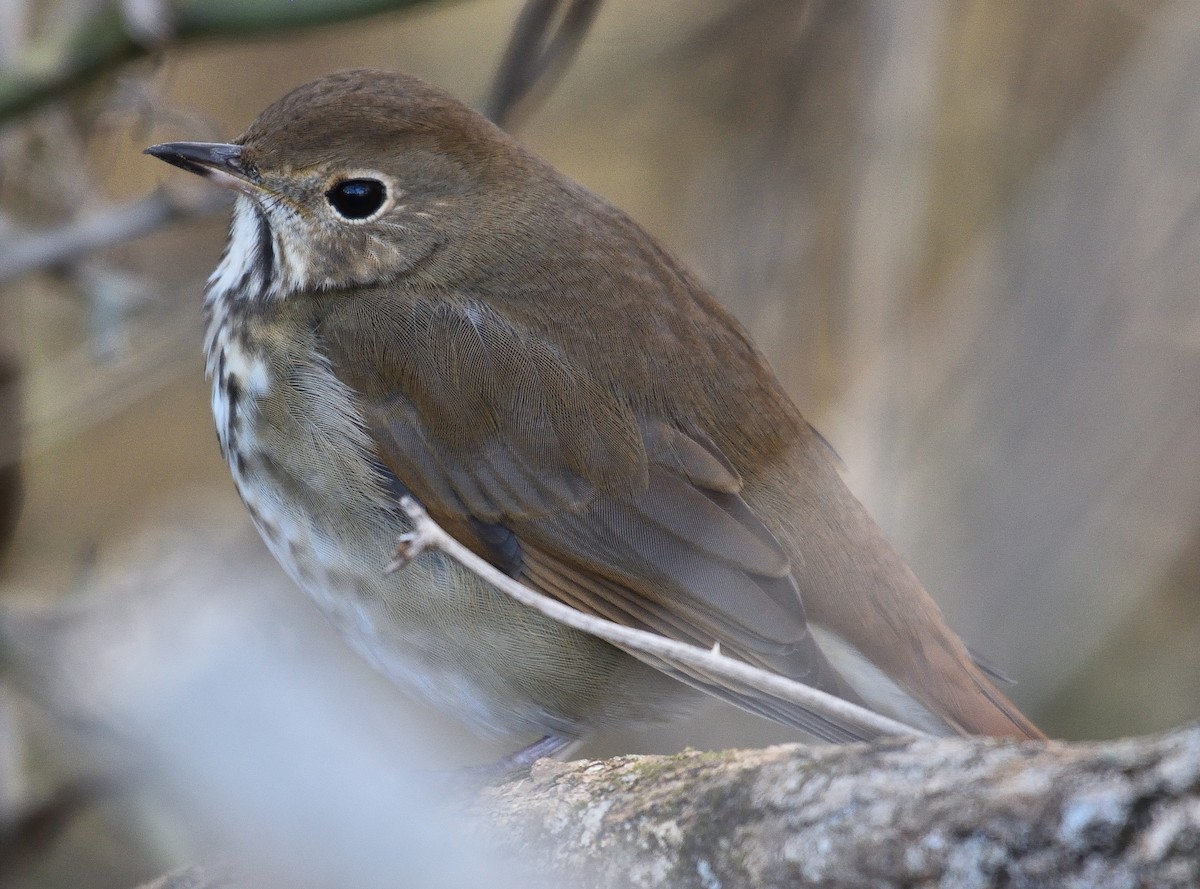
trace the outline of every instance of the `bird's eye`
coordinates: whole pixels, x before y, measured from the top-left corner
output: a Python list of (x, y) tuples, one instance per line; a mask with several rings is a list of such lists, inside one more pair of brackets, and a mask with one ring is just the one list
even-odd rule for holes
[(366, 178), (345, 179), (336, 183), (325, 193), (325, 197), (336, 212), (345, 219), (352, 220), (366, 219), (378, 211), (385, 201), (387, 194), (385, 185), (378, 180)]

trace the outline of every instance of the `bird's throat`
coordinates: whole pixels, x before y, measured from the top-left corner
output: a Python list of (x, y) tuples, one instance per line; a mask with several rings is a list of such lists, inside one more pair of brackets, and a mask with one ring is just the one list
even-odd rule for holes
[(209, 303), (220, 300), (262, 301), (278, 294), (282, 282), (278, 273), (277, 251), (269, 223), (263, 212), (252, 199), (239, 194), (235, 206), (229, 236), (220, 262), (210, 277), (207, 286), (207, 299)]

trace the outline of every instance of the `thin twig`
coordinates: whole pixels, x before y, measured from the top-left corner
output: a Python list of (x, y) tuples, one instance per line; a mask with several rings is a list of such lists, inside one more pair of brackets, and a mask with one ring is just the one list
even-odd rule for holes
[(228, 207), (231, 196), (218, 189), (204, 189), (187, 193), (187, 198), (162, 189), (144, 198), (73, 220), (58, 229), (34, 232), (14, 238), (0, 253), (0, 282), (40, 269), (77, 259), (91, 252), (116, 245), (153, 232), (166, 225), (184, 218), (196, 218), (212, 214)]
[(720, 654), (717, 646), (710, 650), (677, 641), (655, 633), (621, 625), (603, 618), (585, 613), (524, 586), (501, 572), (457, 541), (441, 528), (411, 496), (401, 499), (401, 507), (414, 524), (414, 530), (398, 540), (395, 560), (387, 567), (389, 571), (400, 570), (421, 552), (431, 547), (438, 549), (519, 602), (558, 622), (602, 639), (622, 648), (709, 673), (801, 706), (871, 735), (898, 736), (925, 735), (922, 731), (811, 687)]

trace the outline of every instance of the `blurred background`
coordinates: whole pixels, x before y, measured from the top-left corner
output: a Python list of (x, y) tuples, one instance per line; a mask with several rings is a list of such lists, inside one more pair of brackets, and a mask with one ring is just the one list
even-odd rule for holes
[[(847, 476), (973, 649), (1017, 682), (1010, 694), (1052, 736), (1082, 740), (1156, 731), (1200, 716), (1200, 90), (1200, 5), (1182, 0), (849, 1), (605, 0), (577, 57), (543, 104), (528, 107), (511, 129), (556, 165), (629, 212), (688, 262), (752, 331), (801, 408), (844, 458)], [(283, 91), (333, 69), (374, 65), (411, 71), (477, 105), (488, 92), (521, 0), (326, 3), (0, 0), (0, 604), (64, 607), (119, 600), (126, 616), (80, 641), (43, 623), (19, 624), (24, 645), (9, 645), (15, 678), (0, 688), (0, 825), (96, 770), (87, 729), (77, 725), (81, 697), (111, 735), (97, 666), (138, 634), (137, 671), (170, 675), (180, 645), (138, 616), (166, 601), (248, 608), (253, 640), (305, 665), (346, 655), (259, 543), (215, 445), (200, 349), (202, 286), (225, 240), (228, 208), (200, 182), (139, 153), (147, 144), (174, 139), (230, 140)], [(15, 876), (21, 886), (131, 886), (187, 853), (144, 803), (116, 793), (40, 847)], [(580, 755), (751, 745), (795, 739), (787, 731), (717, 705), (684, 723), (596, 739)], [(484, 760), (496, 751), (422, 712), (397, 718), (427, 724), (455, 761)], [(197, 646), (219, 662), (223, 630)]]

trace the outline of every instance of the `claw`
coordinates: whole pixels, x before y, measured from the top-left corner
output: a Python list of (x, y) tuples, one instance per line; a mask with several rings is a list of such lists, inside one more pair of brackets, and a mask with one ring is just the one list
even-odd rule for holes
[(414, 530), (401, 535), (397, 539), (392, 559), (385, 568), (385, 573), (391, 574), (403, 569), (415, 558), (427, 548), (429, 542), (427, 537)]
[(410, 495), (405, 494), (400, 500), (400, 506), (414, 524), (413, 530), (398, 536), (392, 559), (385, 568), (387, 575), (401, 570), (425, 550), (436, 543), (436, 535), (439, 530), (418, 502)]

